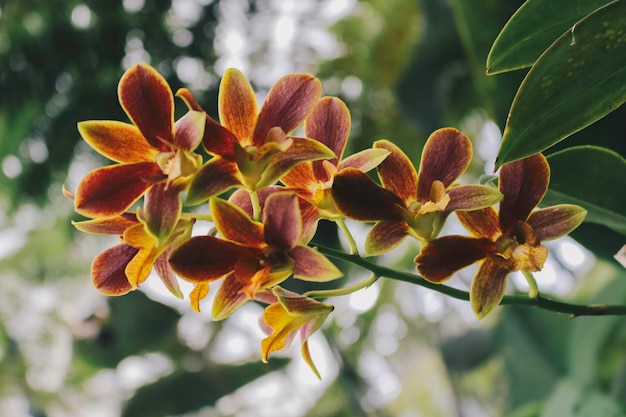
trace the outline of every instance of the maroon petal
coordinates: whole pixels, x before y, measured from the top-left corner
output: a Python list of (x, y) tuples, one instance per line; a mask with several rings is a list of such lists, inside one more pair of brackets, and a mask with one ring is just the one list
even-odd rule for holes
[(171, 234), (179, 219), (182, 208), (182, 203), (179, 194), (180, 190), (174, 186), (167, 187), (165, 183), (160, 183), (155, 185), (146, 193), (142, 215), (146, 225), (151, 234), (156, 238), (158, 242), (163, 243)]
[(128, 244), (122, 243), (104, 251), (97, 256), (94, 260), (91, 267), (91, 275), (93, 284), (102, 294), (113, 296), (117, 296), (125, 294), (133, 290), (132, 286), (129, 282), (124, 270), (128, 264), (139, 251)]
[(172, 251), (172, 248), (168, 248), (165, 252), (158, 257), (157, 258), (154, 265), (154, 268), (163, 283), (170, 292), (177, 297), (182, 299), (183, 295), (181, 290), (177, 279), (173, 271), (169, 266), (168, 259)]
[(173, 143), (173, 127), (174, 123), (173, 114), (174, 105), (172, 92), (164, 78), (153, 68), (145, 64), (139, 64), (129, 68), (119, 81), (118, 92), (120, 103), (129, 117), (152, 146), (158, 149), (168, 150), (167, 144)]
[(469, 211), (481, 209), (491, 206), (501, 200), (502, 194), (495, 188), (488, 186), (471, 184), (473, 185), (460, 185), (451, 187), (448, 191), (448, 195), (450, 196), (450, 201), (446, 207), (446, 211)]
[(506, 164), (501, 168), (499, 176), (499, 187), (503, 197), (500, 203), (499, 221), (503, 232), (508, 235), (512, 235), (518, 221), (526, 221), (530, 213), (539, 203), (547, 191), (550, 175), (550, 167), (545, 157), (541, 154), (536, 154), (527, 158)]
[(532, 228), (540, 241), (551, 240), (567, 235), (581, 224), (586, 216), (587, 211), (580, 206), (567, 204), (563, 204), (545, 208), (532, 213), (528, 219), (528, 223)]
[(490, 259), (486, 259), (479, 268), (477, 273), (472, 282), (470, 290), (470, 300), (473, 311), (479, 319), (483, 318), (499, 305), (504, 295), (506, 287), (506, 277), (511, 271)]
[(283, 77), (276, 82), (269, 92), (258, 117), (253, 136), (253, 145), (259, 147), (264, 143), (270, 128), (279, 127), (288, 134), (298, 126), (310, 112), (320, 96), (322, 89), (320, 81), (315, 77), (305, 74), (292, 74)]
[(332, 191), (333, 200), (341, 213), (350, 218), (362, 221), (387, 220), (403, 220), (401, 209), (404, 205), (402, 199), (392, 192), (379, 186), (375, 183), (365, 174), (355, 168), (347, 168), (336, 175), (333, 182)]
[(390, 141), (385, 140), (381, 140), (374, 143), (374, 149), (384, 149), (391, 152), (377, 168), (379, 178), (383, 187), (393, 192), (401, 198), (406, 206), (412, 202), (417, 200), (417, 184), (418, 180), (417, 173), (411, 161), (403, 151)]
[(153, 185), (148, 179), (160, 175), (162, 170), (155, 163), (147, 162), (142, 162), (134, 164), (115, 165), (99, 168), (89, 173), (79, 184), (75, 196), (75, 208), (77, 212), (89, 217), (109, 217), (122, 214), (143, 195), (145, 191)]
[(289, 251), (289, 256), (295, 261), (294, 277), (303, 280), (318, 282), (325, 282), (339, 278), (343, 275), (339, 269), (326, 257), (315, 249), (305, 246), (297, 246)]
[[(230, 160), (234, 157), (234, 145), (238, 140), (235, 135), (212, 118), (206, 113), (205, 120), (204, 135), (202, 141), (207, 152), (213, 155), (218, 155)], [(204, 112), (202, 108), (197, 102), (189, 90), (182, 88), (177, 91), (176, 95), (184, 100), (190, 110)]]
[(196, 174), (190, 184), (186, 195), (185, 203), (189, 205), (195, 205), (203, 203), (213, 196), (218, 195), (237, 185), (241, 184), (239, 177), (239, 172), (235, 163), (220, 157), (214, 157), (203, 166)]
[(419, 170), (418, 190), (417, 192), (419, 201), (425, 202), (429, 200), (432, 183), (436, 180), (441, 181), (447, 189), (467, 168), (472, 158), (472, 148), (470, 140), (464, 133), (452, 128), (443, 128), (432, 133), (428, 139), (422, 152), (421, 160)]
[(418, 271), (426, 280), (437, 283), (443, 282), (459, 270), (470, 265), (475, 262), (486, 257), (490, 253), (495, 253), (497, 250), (495, 243), (488, 239), (482, 238), (476, 238), (461, 236), (445, 236), (434, 240), (423, 246), (415, 261)]
[(211, 236), (196, 236), (184, 243), (173, 252), (169, 259), (170, 266), (179, 276), (193, 282), (202, 282), (216, 280), (232, 271), (237, 260), (243, 257), (253, 257), (258, 253), (257, 249), (247, 247)]
[[(349, 110), (345, 104), (339, 99), (335, 97), (325, 97), (320, 99), (305, 122), (305, 133), (306, 137), (314, 139), (326, 145), (330, 149), (337, 156), (329, 161), (336, 167), (343, 155), (348, 138), (351, 123)], [(313, 169), (316, 177), (323, 182), (328, 180), (326, 171), (323, 167), (321, 162), (313, 162)]]
[(281, 250), (288, 250), (294, 247), (297, 243), (302, 232), (302, 223), (297, 195), (292, 192), (282, 192), (272, 194), (267, 198), (263, 212), (263, 217), (265, 240), (268, 245)]

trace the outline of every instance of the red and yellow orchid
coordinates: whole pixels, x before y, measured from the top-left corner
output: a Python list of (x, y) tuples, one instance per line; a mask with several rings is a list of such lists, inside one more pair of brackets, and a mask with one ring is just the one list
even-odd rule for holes
[(408, 157), (394, 144), (386, 140), (374, 142), (374, 148), (387, 150), (389, 154), (377, 168), (382, 187), (375, 183), (359, 170), (352, 168), (342, 170), (335, 177), (331, 194), (339, 211), (347, 217), (362, 221), (377, 221), (366, 238), (365, 247), (366, 255), (378, 255), (393, 249), (410, 235), (422, 241), (430, 241), (438, 235), (449, 214), (455, 211), (477, 210), (495, 204), (502, 196), (495, 188), (479, 185), (453, 185), (454, 181), (467, 169), (472, 157), (471, 141), (464, 133), (452, 128), (436, 130), (428, 139), (424, 148), (418, 173)]
[(249, 299), (254, 299), (259, 291), (275, 286), (293, 274), (295, 278), (312, 281), (323, 282), (338, 278), (343, 275), (327, 258), (316, 250), (307, 246), (302, 239), (302, 223), (297, 194), (290, 192), (277, 192), (268, 196), (265, 202), (262, 223), (254, 221), (240, 208), (224, 200), (213, 197), (209, 202), (216, 228), (224, 239), (211, 236), (199, 236), (193, 237), (176, 249), (171, 255), (169, 261), (172, 268), (178, 275), (201, 286), (203, 294), (208, 283), (224, 277), (213, 304), (213, 318), (219, 320), (227, 317)]
[[(290, 74), (279, 79), (270, 90), (261, 109), (257, 115), (257, 100), (248, 79), (237, 69), (229, 69), (225, 73), (220, 86), (218, 101), (220, 124), (207, 115), (203, 142), (206, 152), (215, 156), (201, 168), (190, 185), (186, 201), (190, 204), (198, 204), (234, 186), (239, 186), (253, 192), (273, 184), (300, 162), (334, 158), (334, 153), (320, 142), (312, 139), (287, 136), (300, 125), (319, 99), (321, 92), (321, 82), (316, 78), (306, 74)], [(188, 90), (183, 89), (176, 93), (186, 101), (190, 109), (201, 111), (200, 107)]]
[(344, 217), (337, 211), (332, 198), (331, 191), (334, 175), (341, 170), (348, 168), (355, 168), (365, 173), (380, 164), (389, 153), (386, 149), (367, 149), (352, 155), (345, 159), (343, 157), (349, 135), (351, 122), (349, 110), (341, 100), (335, 97), (324, 97), (317, 104), (305, 121), (304, 128), (305, 136), (320, 141), (334, 152), (335, 158), (328, 160), (309, 161), (298, 164), (282, 178), (281, 182), (318, 208), (320, 217), (331, 219), (336, 219)]
[(456, 236), (445, 236), (434, 240), (425, 245), (415, 260), (419, 272), (427, 280), (438, 283), (445, 281), (458, 270), (478, 261), (483, 260), (471, 284), (470, 295), (471, 305), (478, 318), (484, 317), (500, 303), (505, 292), (507, 275), (513, 271), (535, 272), (541, 270), (548, 256), (548, 249), (540, 242), (558, 238), (569, 233), (581, 224), (587, 212), (579, 206), (567, 204), (553, 206), (533, 211), (547, 191), (550, 175), (549, 165), (543, 154), (536, 155), (504, 165), (499, 173), (499, 189), (503, 195), (498, 212), (491, 207), (469, 212), (457, 212), (457, 216), (474, 237)]
[(176, 225), (181, 208), (179, 193), (186, 188), (192, 176), (201, 167), (202, 157), (193, 152), (201, 142), (204, 134), (204, 112), (191, 111), (174, 123), (174, 107), (172, 91), (163, 77), (148, 65), (138, 64), (126, 71), (119, 82), (118, 95), (122, 107), (133, 124), (115, 121), (87, 121), (78, 123), (78, 130), (85, 141), (98, 152), (117, 163), (113, 165), (94, 169), (80, 182), (75, 193), (75, 208), (78, 213), (93, 218), (119, 216), (147, 192), (150, 197), (145, 211), (148, 228), (158, 241), (166, 241)]
[(333, 311), (334, 307), (317, 301), (313, 299), (284, 289), (276, 285), (272, 291), (278, 301), (266, 307), (263, 317), (262, 327), (270, 335), (261, 341), (262, 357), (263, 362), (267, 362), (269, 356), (272, 352), (289, 348), (295, 336), (299, 331), (302, 341), (302, 356), (317, 377), (321, 378), (319, 373), (311, 357), (308, 346), (308, 337), (322, 326), (329, 314)]

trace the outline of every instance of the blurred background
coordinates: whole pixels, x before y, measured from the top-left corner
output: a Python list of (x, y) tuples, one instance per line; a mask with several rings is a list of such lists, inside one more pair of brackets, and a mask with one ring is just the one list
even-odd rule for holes
[[(78, 121), (94, 119), (127, 120), (117, 100), (117, 83), (124, 70), (139, 62), (148, 62), (167, 78), (173, 90), (186, 85), (210, 114), (217, 117), (217, 88), (225, 68), (238, 67), (249, 77), (261, 99), (282, 74), (309, 72), (322, 79), (325, 94), (340, 96), (349, 106), (353, 120), (348, 152), (360, 151), (382, 137), (396, 142), (416, 163), (429, 132), (443, 126), (456, 126), (472, 138), (476, 155), (465, 180), (476, 181), (482, 174), (493, 174), (493, 164), (509, 106), (525, 71), (486, 77), (484, 65), (490, 45), (522, 1), (449, 0), (0, 0), (0, 416), (20, 417), (301, 416), (397, 416), (401, 417), (496, 416), (626, 416), (626, 327), (621, 317), (575, 318), (526, 308), (502, 307), (479, 324), (467, 304), (428, 290), (384, 279), (366, 290), (327, 301), (337, 306), (322, 331), (312, 336), (311, 349), (323, 379), (319, 382), (302, 361), (297, 344), (265, 365), (260, 362), (259, 306), (250, 303), (224, 322), (212, 323), (209, 312), (193, 313), (186, 302), (167, 295), (158, 279), (150, 279), (141, 290), (121, 298), (105, 298), (92, 288), (89, 273), (91, 259), (116, 239), (77, 233), (69, 221), (79, 219), (61, 192), (63, 183), (72, 191), (88, 171), (107, 162), (82, 142), (75, 126)], [(612, 258), (618, 237), (599, 226), (584, 226), (572, 237), (553, 242), (548, 265), (537, 277), (541, 291), (575, 302), (626, 303), (626, 274)], [(624, 131), (624, 111), (619, 110), (573, 138), (568, 144), (606, 141), (625, 155), (614, 132)], [(378, 262), (412, 272), (417, 246), (407, 244)], [(332, 227), (322, 222), (316, 241), (339, 248), (343, 244)], [(346, 274), (345, 284), (367, 277), (367, 272), (339, 263)], [(468, 268), (449, 282), (466, 290), (475, 270)], [(524, 290), (524, 279), (513, 275), (509, 290)], [(366, 232), (359, 224), (348, 223), (361, 243)], [(185, 112), (179, 100), (176, 112)]]

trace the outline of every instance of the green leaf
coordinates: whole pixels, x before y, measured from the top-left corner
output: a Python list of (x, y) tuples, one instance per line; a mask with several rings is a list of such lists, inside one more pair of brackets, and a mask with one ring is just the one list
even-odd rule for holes
[(537, 59), (552, 43), (577, 22), (595, 10), (609, 3), (614, 0), (528, 0), (517, 11), (506, 24), (494, 42), (487, 58), (487, 74), (495, 74), (531, 66)]
[(598, 120), (617, 108), (626, 100), (626, 5), (626, 1), (618, 0), (589, 15), (557, 40), (538, 60), (528, 73), (521, 85), (512, 104), (495, 168), (504, 164), (542, 151)]
[(201, 408), (214, 405), (217, 400), (261, 376), (286, 365), (289, 360), (273, 360), (271, 364), (251, 363), (235, 366), (219, 366), (200, 372), (177, 372), (148, 385), (141, 387), (125, 404), (122, 417), (157, 417), (179, 415), (196, 411)]
[(626, 188), (626, 160), (616, 153), (604, 148), (593, 146), (580, 146), (566, 149), (548, 156), (548, 161), (551, 167), (551, 178), (548, 192), (542, 201), (542, 205), (551, 205), (565, 203), (577, 204), (589, 210), (585, 221), (602, 224), (618, 232), (626, 235), (626, 209), (623, 192)]
[(605, 394), (593, 389), (579, 385), (568, 379), (564, 379), (558, 384), (542, 410), (541, 417), (551, 417), (555, 416), (564, 417), (594, 417), (598, 416), (607, 417), (623, 417), (624, 415), (619, 404), (612, 398)]

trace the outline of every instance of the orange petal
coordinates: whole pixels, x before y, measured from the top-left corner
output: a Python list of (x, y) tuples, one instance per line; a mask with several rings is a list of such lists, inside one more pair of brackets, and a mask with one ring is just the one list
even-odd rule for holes
[(462, 224), (473, 236), (486, 238), (495, 241), (501, 234), (500, 227), (498, 221), (498, 215), (493, 207), (488, 207), (484, 209), (472, 211), (457, 211), (456, 214)]
[(243, 292), (243, 285), (240, 281), (236, 279), (233, 272), (225, 277), (221, 285), (216, 294), (212, 308), (212, 316), (213, 320), (218, 321), (222, 320), (228, 317), (244, 304), (248, 299), (247, 295)]
[(90, 146), (104, 156), (114, 161), (121, 163), (130, 163), (146, 161), (154, 163), (155, 157), (160, 152), (149, 143), (136, 126), (126, 123), (115, 121), (85, 121), (78, 123), (78, 129), (81, 136)]
[(115, 296), (123, 295), (133, 290), (133, 286), (129, 282), (125, 274), (125, 268), (138, 252), (139, 250), (127, 244), (122, 243), (104, 251), (97, 256), (93, 261), (91, 267), (91, 276), (93, 284), (100, 292), (106, 295)]
[(320, 81), (311, 75), (303, 74), (290, 74), (279, 79), (270, 90), (261, 109), (253, 135), (252, 145), (259, 147), (265, 142), (269, 130), (274, 127), (279, 127), (288, 134), (301, 124), (304, 119), (310, 112), (321, 95), (322, 87)]
[(418, 271), (426, 280), (437, 283), (441, 283), (449, 278), (457, 271), (479, 260), (484, 258), (490, 253), (495, 253), (497, 250), (495, 243), (485, 238), (476, 238), (452, 235), (454, 236), (445, 236), (431, 241), (423, 247), (414, 261), (417, 265)]
[(209, 283), (205, 282), (197, 283), (194, 287), (189, 296), (190, 300), (190, 304), (194, 311), (200, 312), (200, 301), (204, 299), (208, 295), (209, 291)]
[(401, 198), (391, 191), (381, 187), (374, 183), (368, 176), (357, 169), (353, 168), (347, 168), (338, 173), (334, 179), (332, 189), (332, 197), (339, 211), (347, 217), (362, 221), (385, 220), (403, 220), (401, 208), (404, 204)]
[(506, 164), (501, 168), (499, 176), (499, 188), (503, 196), (500, 203), (499, 216), (500, 223), (503, 233), (512, 236), (518, 221), (526, 221), (531, 212), (539, 203), (547, 191), (550, 175), (550, 167), (545, 157), (540, 153), (529, 157)]
[(506, 287), (506, 278), (510, 270), (499, 265), (497, 262), (487, 259), (480, 266), (477, 273), (472, 282), (470, 290), (470, 300), (473, 311), (480, 320), (491, 312), (495, 307), (499, 305), (504, 295)]
[(116, 165), (99, 168), (89, 173), (79, 184), (75, 196), (75, 208), (78, 213), (90, 217), (109, 217), (122, 214), (146, 192), (153, 184), (146, 179), (160, 175), (162, 170), (154, 163), (144, 162), (132, 164)]
[[(314, 139), (326, 145), (336, 156), (329, 161), (335, 166), (337, 166), (343, 155), (348, 138), (351, 123), (349, 110), (343, 101), (335, 97), (324, 97), (318, 101), (311, 113), (307, 118), (305, 122), (305, 133), (306, 137)], [(324, 182), (329, 179), (325, 170), (320, 162), (312, 164), (315, 175), (320, 181)]]
[(312, 163), (308, 161), (305, 161), (294, 166), (287, 174), (282, 177), (280, 181), (288, 187), (293, 188), (298, 188), (308, 190), (315, 185), (319, 183), (313, 172)]
[(252, 144), (252, 135), (256, 123), (257, 111), (257, 103), (255, 94), (249, 82), (243, 73), (236, 69), (228, 68), (221, 81), (218, 98), (219, 118), (221, 124), (233, 133), (237, 138), (240, 144), (245, 147)]
[(422, 153), (419, 171), (419, 177), (417, 191), (418, 198), (420, 202), (428, 201), (432, 183), (436, 180), (442, 181), (446, 189), (466, 170), (470, 163), (472, 158), (472, 147), (470, 139), (464, 134), (456, 129), (450, 128), (444, 128), (435, 131), (431, 134), (426, 143)]
[(242, 209), (224, 199), (214, 198), (210, 200), (210, 208), (216, 228), (225, 239), (252, 247), (265, 247), (264, 228), (261, 223), (253, 221)]
[(405, 153), (393, 143), (387, 140), (381, 140), (375, 142), (373, 146), (376, 149), (384, 149), (391, 153), (385, 159), (377, 168), (379, 178), (383, 187), (391, 191), (400, 197), (406, 206), (412, 202), (417, 200), (417, 184), (418, 180), (417, 173), (411, 161)]
[(151, 66), (144, 64), (137, 64), (125, 72), (118, 85), (118, 94), (120, 102), (124, 110), (132, 121), (139, 129), (152, 146), (163, 151), (168, 150), (168, 144), (173, 144), (174, 107), (171, 89), (163, 77)]

